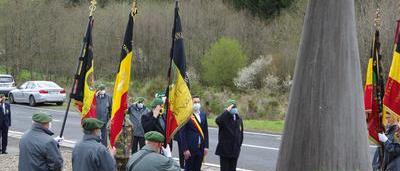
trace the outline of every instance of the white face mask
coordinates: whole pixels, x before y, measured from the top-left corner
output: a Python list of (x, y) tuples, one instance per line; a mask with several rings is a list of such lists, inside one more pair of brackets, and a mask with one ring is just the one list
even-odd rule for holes
[(137, 107), (140, 109), (142, 109), (144, 107), (143, 103), (137, 103)]
[(107, 92), (104, 90), (103, 90), (99, 91), (100, 96), (101, 95), (103, 95)]
[(193, 111), (196, 112), (200, 111), (201, 105), (200, 103), (194, 103), (193, 106)]
[(52, 128), (52, 124), (53, 123), (49, 122), (49, 126), (48, 129), (51, 130)]

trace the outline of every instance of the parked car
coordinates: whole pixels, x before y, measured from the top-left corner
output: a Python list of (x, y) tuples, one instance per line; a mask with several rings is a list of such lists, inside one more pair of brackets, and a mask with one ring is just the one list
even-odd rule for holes
[(27, 103), (31, 106), (35, 106), (39, 103), (55, 103), (58, 105), (62, 105), (66, 98), (66, 94), (65, 90), (55, 83), (51, 81), (27, 81), (20, 86), (13, 90), (9, 92), (9, 99), (10, 103)]
[(5, 94), (7, 96), (11, 90), (12, 90), (16, 89), (15, 84), (14, 78), (10, 75), (0, 74), (0, 92), (1, 94)]

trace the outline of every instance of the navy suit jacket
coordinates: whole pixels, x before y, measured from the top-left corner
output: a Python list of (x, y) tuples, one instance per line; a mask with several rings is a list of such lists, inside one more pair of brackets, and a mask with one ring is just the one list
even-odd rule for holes
[(180, 133), (180, 138), (182, 151), (190, 150), (189, 151), (191, 152), (192, 156), (193, 154), (204, 155), (204, 148), (208, 148), (209, 147), (208, 128), (207, 120), (206, 116), (204, 112), (201, 112), (200, 115), (201, 121), (200, 125), (203, 131), (204, 137), (204, 141), (202, 138), (199, 146), (199, 137), (201, 138), (202, 137), (200, 133), (196, 127), (195, 126), (191, 119), (181, 128)]
[[(5, 108), (4, 112), (6, 113), (3, 113), (3, 110), (1, 110), (0, 111), (0, 126), (3, 127), (10, 127), (11, 125), (11, 115), (10, 104), (6, 103), (4, 103)], [(3, 109), (1, 108), (3, 107), (1, 104), (0, 109)]]

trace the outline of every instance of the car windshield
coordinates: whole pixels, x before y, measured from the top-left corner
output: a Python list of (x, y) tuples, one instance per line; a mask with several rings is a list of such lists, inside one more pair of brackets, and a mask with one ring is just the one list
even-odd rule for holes
[(12, 83), (13, 81), (12, 77), (0, 77), (0, 83)]
[(60, 88), (56, 83), (52, 82), (37, 82), (37, 86), (40, 88)]

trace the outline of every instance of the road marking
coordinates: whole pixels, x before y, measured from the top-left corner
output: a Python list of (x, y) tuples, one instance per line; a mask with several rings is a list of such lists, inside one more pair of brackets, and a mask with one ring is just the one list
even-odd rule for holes
[[(244, 131), (244, 134), (255, 135), (267, 136), (280, 138), (282, 135), (276, 134), (261, 133), (254, 132), (250, 132)], [(218, 130), (218, 128), (210, 127), (209, 128), (209, 129), (214, 130)]]
[(246, 147), (257, 148), (271, 150), (279, 151), (279, 148), (268, 147), (262, 146), (253, 145), (247, 144), (242, 144), (242, 146)]
[[(59, 110), (44, 108), (34, 107), (28, 106), (17, 104), (13, 104), (13, 105), (26, 108), (30, 109), (39, 110), (47, 111), (58, 112), (64, 112), (66, 111), (60, 110)], [(77, 112), (69, 111), (69, 113), (73, 113), (78, 114)]]
[[(72, 148), (75, 146), (76, 142), (77, 141), (68, 140), (64, 140), (62, 144), (60, 145), (62, 146)], [(24, 133), (16, 131), (11, 131), (10, 129), (9, 134), (10, 138), (11, 137), (20, 139)], [(220, 168), (220, 165), (209, 163), (204, 163), (204, 165), (213, 167), (217, 167)], [(239, 168), (235, 169), (238, 171), (253, 171), (251, 170), (243, 169)], [(174, 158), (174, 160), (179, 160), (178, 158)]]

